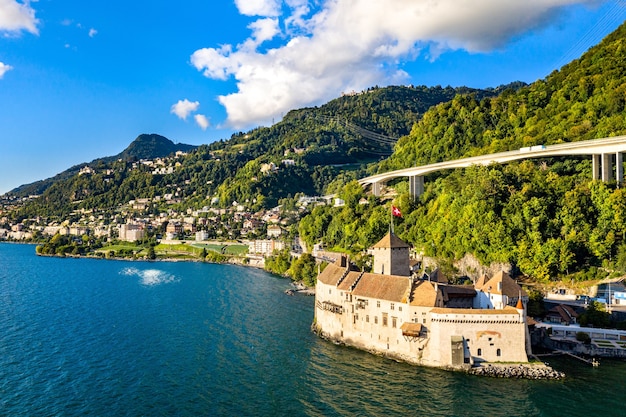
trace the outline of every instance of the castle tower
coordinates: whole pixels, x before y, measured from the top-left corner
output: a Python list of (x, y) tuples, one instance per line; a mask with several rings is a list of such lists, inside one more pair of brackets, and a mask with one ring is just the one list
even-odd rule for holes
[(406, 276), (410, 276), (409, 255), (410, 246), (391, 232), (390, 232), (371, 248), (374, 259), (374, 264), (373, 273), (378, 274)]

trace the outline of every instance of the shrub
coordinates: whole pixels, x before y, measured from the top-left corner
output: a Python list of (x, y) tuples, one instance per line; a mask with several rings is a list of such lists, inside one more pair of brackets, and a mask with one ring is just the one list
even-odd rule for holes
[(577, 332), (576, 336), (576, 340), (583, 342), (586, 344), (590, 344), (591, 340), (591, 339), (588, 333), (582, 332)]

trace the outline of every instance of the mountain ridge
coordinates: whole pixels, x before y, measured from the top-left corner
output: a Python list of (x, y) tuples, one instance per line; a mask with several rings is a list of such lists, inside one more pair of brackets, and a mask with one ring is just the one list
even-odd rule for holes
[(152, 159), (160, 157), (165, 157), (178, 151), (188, 152), (198, 147), (196, 146), (179, 143), (175, 143), (169, 139), (156, 133), (150, 134), (141, 134), (136, 138), (121, 152), (113, 156), (96, 158), (90, 162), (79, 163), (51, 177), (26, 184), (21, 185), (6, 193), (20, 197), (25, 197), (31, 195), (40, 195), (54, 183), (60, 181), (70, 178), (79, 173), (80, 170), (86, 166), (92, 167), (102, 163), (109, 163), (119, 159), (128, 160), (128, 161), (140, 159)]

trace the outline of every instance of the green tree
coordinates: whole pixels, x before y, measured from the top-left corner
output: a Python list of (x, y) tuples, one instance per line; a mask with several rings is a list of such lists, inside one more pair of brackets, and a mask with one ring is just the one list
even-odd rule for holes
[(584, 313), (580, 315), (579, 320), (580, 325), (586, 327), (590, 327), (605, 328), (609, 327), (610, 323), (610, 314), (606, 311), (604, 306), (602, 303), (595, 301), (591, 301), (588, 306)]
[(288, 273), (292, 280), (297, 281), (302, 281), (304, 285), (311, 287), (315, 286), (317, 274), (317, 265), (314, 257), (308, 253), (304, 253), (292, 263), (288, 271)]
[(291, 265), (291, 258), (289, 252), (289, 250), (285, 249), (265, 259), (265, 269), (270, 272), (279, 275), (284, 275), (289, 269)]
[(528, 291), (529, 299), (527, 309), (527, 313), (529, 317), (543, 317), (545, 314), (545, 308), (543, 295), (539, 290), (530, 289)]

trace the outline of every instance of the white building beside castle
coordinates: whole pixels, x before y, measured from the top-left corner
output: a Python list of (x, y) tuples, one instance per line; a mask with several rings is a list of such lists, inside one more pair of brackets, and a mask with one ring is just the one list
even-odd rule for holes
[(483, 278), (473, 286), (448, 285), (445, 281), (415, 279), (409, 275), (409, 245), (390, 232), (372, 248), (374, 259), (373, 273), (366, 273), (356, 270), (345, 257), (333, 264), (328, 265), (318, 277), (316, 288), (316, 303), (314, 329), (321, 336), (330, 340), (411, 363), (439, 367), (464, 367), (480, 362), (528, 362), (529, 345), (525, 311), (527, 297), (519, 285), (505, 273), (500, 273), (488, 280)]

